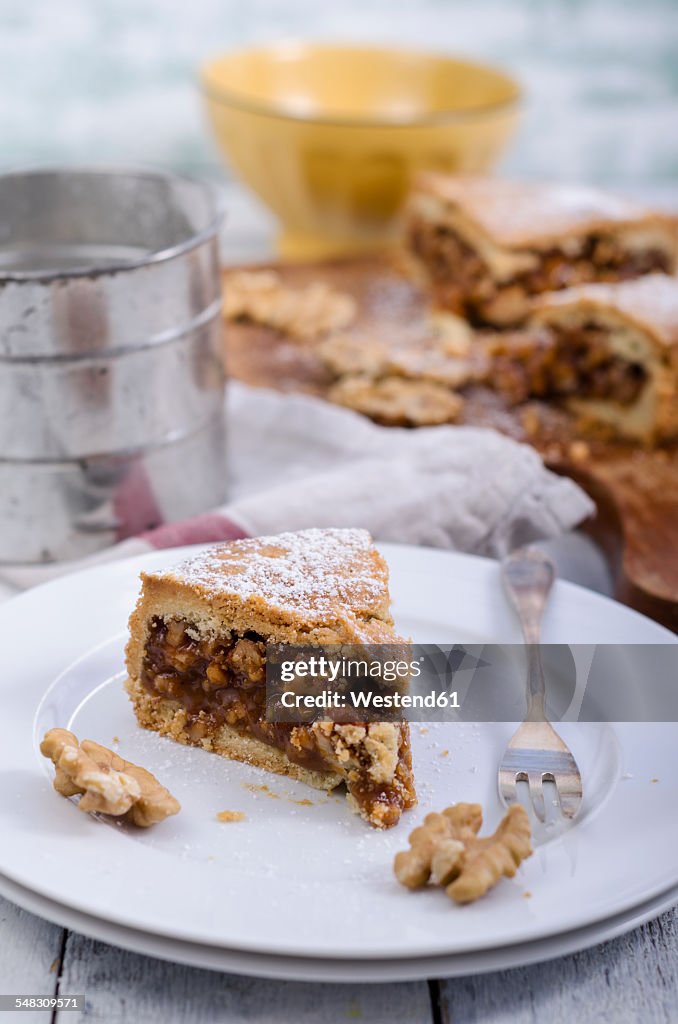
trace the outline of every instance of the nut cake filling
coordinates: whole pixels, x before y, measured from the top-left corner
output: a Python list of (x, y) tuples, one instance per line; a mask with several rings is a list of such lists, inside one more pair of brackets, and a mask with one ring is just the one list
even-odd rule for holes
[(582, 239), (578, 253), (572, 255), (556, 247), (542, 252), (529, 250), (539, 261), (538, 266), (501, 283), (495, 279), (480, 255), (450, 226), (433, 223), (423, 218), (415, 218), (410, 226), (409, 245), (427, 268), (437, 302), (442, 306), (479, 324), (487, 322), (509, 326), (521, 322), (527, 311), (527, 299), (531, 296), (591, 282), (617, 282), (631, 279), (653, 272), (671, 273), (669, 255), (656, 248), (627, 250), (614, 235), (601, 232)]
[(364, 745), (351, 740), (363, 738), (367, 730), (378, 730), (379, 724), (348, 726), (325, 722), (311, 726), (266, 721), (266, 645), (263, 638), (254, 633), (230, 633), (216, 639), (201, 636), (193, 624), (184, 620), (154, 617), (150, 620), (142, 667), (141, 682), (150, 695), (178, 702), (187, 714), (186, 730), (191, 743), (199, 744), (225, 725), (283, 751), (290, 761), (310, 770), (340, 774), (363, 816), (385, 828), (396, 823), (403, 809), (415, 805), (415, 795), (407, 728), (398, 728), (398, 750), (393, 752), (393, 764), (388, 779), (374, 762), (367, 762)]
[(639, 363), (630, 361), (616, 354), (611, 350), (607, 331), (594, 323), (585, 323), (573, 328), (554, 327), (497, 336), (490, 343), (492, 358), (491, 384), (513, 403), (520, 403), (530, 397), (574, 397), (610, 401), (626, 407), (637, 402), (648, 379), (646, 369)]

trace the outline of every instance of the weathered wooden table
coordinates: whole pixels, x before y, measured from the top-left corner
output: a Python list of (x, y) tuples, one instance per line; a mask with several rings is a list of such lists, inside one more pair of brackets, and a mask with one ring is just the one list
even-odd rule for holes
[(217, 1024), (342, 1024), (354, 1020), (374, 1024), (467, 1024), (471, 1022), (577, 1024), (595, 1022), (652, 1024), (678, 1021), (678, 913), (677, 909), (624, 937), (582, 953), (532, 967), (446, 981), (435, 980), (387, 985), (315, 984), (261, 980), (179, 966), (121, 950), (62, 929), (29, 914), (0, 898), (0, 993), (86, 994), (85, 1012), (28, 1011), (3, 1013), (0, 1022), (16, 1020), (26, 1024), (93, 1022), (100, 1024)]

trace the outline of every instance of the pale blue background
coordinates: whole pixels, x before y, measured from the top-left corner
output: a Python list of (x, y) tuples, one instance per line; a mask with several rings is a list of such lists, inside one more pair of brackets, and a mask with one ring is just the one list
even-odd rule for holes
[(521, 76), (530, 99), (521, 135), (504, 164), (507, 170), (529, 176), (576, 178), (672, 195), (678, 182), (678, 2), (672, 0), (307, 0), (0, 0), (0, 163), (5, 166), (50, 161), (142, 161), (213, 173), (221, 166), (205, 127), (195, 80), (195, 67), (207, 55), (243, 43), (289, 35), (416, 43), (497, 60)]

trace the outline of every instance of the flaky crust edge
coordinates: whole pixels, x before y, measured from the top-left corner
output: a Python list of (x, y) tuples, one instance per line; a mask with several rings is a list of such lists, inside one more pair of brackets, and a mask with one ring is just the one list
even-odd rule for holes
[[(425, 170), (416, 176), (408, 205), (410, 213), (417, 211), (417, 196), (425, 196), (436, 206), (436, 215), (427, 218), (433, 223), (444, 222), (450, 213), (462, 218), (472, 230), (498, 248), (508, 251), (525, 249), (538, 252), (558, 244), (568, 238), (581, 237), (598, 232), (620, 233), (631, 227), (657, 228), (666, 235), (666, 251), (672, 259), (672, 271), (676, 272), (678, 261), (678, 217), (670, 213), (648, 208), (629, 202), (629, 216), (617, 218), (592, 214), (583, 220), (568, 219), (566, 213), (560, 211), (550, 226), (536, 219), (531, 230), (521, 230), (505, 225), (496, 211), (493, 222), (487, 208), (483, 218), (477, 217), (474, 208), (479, 202), (479, 197), (471, 192), (479, 187), (486, 188), (491, 196), (492, 179), (455, 177)], [(517, 203), (530, 209), (535, 183), (525, 182), (520, 185), (514, 182), (515, 194), (511, 199), (511, 206), (514, 210)], [(469, 203), (465, 202), (465, 191), (469, 196)]]
[(394, 629), (390, 608), (387, 565), (376, 550), (371, 555), (375, 572), (383, 583), (383, 597), (371, 615), (361, 610), (355, 611), (338, 603), (332, 616), (274, 609), (263, 597), (250, 597), (246, 601), (226, 591), (216, 594), (207, 592), (201, 585), (182, 581), (171, 574), (141, 573), (142, 586), (140, 595), (129, 621), (129, 638), (125, 650), (127, 670), (131, 678), (138, 679), (140, 675), (149, 622), (156, 615), (164, 619), (184, 619), (194, 623), (201, 633), (209, 637), (216, 637), (229, 630), (237, 633), (254, 632), (269, 642), (302, 645), (328, 645), (348, 643), (387, 644), (404, 642)]

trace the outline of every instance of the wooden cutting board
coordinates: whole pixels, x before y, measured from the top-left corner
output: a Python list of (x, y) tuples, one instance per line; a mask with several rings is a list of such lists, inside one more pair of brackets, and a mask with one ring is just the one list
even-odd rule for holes
[[(649, 451), (635, 445), (599, 440), (583, 440), (570, 416), (555, 407), (533, 401), (527, 410), (508, 407), (498, 395), (479, 386), (468, 393), (461, 423), (494, 427), (515, 438), (533, 444), (550, 468), (577, 480), (597, 504), (597, 515), (585, 527), (608, 555), (613, 573), (617, 598), (678, 632), (678, 446)], [(387, 342), (395, 326), (421, 319), (426, 309), (424, 297), (387, 255), (324, 263), (270, 265), (293, 287), (318, 279), (354, 296), (359, 308), (357, 328)], [(262, 326), (231, 324), (226, 334), (227, 358), (230, 375), (250, 384), (324, 395), (331, 379), (311, 345), (297, 344)]]

